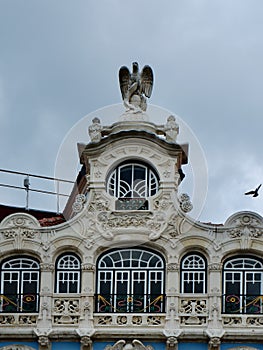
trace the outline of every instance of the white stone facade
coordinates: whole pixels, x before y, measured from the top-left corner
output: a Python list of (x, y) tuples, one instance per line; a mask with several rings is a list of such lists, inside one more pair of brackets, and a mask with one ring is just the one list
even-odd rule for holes
[[(82, 349), (90, 349), (96, 340), (117, 342), (124, 339), (121, 344), (125, 349), (125, 340), (139, 342), (160, 341), (165, 342), (167, 349), (176, 349), (181, 341), (190, 341), (207, 342), (209, 349), (219, 349), (223, 341), (233, 341), (238, 343), (262, 341), (263, 313), (261, 309), (261, 294), (250, 300), (259, 308), (259, 312), (245, 313), (240, 309), (248, 306), (249, 302), (229, 313), (224, 310), (223, 299), (223, 265), (227, 259), (236, 256), (262, 258), (263, 244), (263, 219), (260, 215), (250, 212), (240, 212), (233, 215), (222, 225), (205, 224), (193, 221), (187, 213), (192, 208), (188, 195), (178, 196), (180, 181), (178, 170), (185, 161), (186, 156), (179, 145), (159, 138), (161, 127), (143, 121), (141, 127), (136, 123), (119, 122), (112, 128), (103, 128), (100, 137), (86, 146), (79, 145), (81, 162), (87, 167), (87, 187), (76, 199), (73, 207), (71, 219), (57, 226), (41, 227), (38, 221), (30, 215), (18, 213), (5, 218), (0, 225), (0, 260), (4, 261), (11, 257), (32, 257), (40, 263), (39, 298), (39, 307), (36, 312), (6, 312), (2, 307), (0, 314), (0, 332), (2, 339), (37, 340), (41, 349), (50, 349), (53, 340), (78, 341)], [(163, 257), (165, 264), (163, 312), (99, 312), (96, 308), (95, 297), (97, 293), (98, 269), (97, 260), (102, 254), (115, 249), (127, 249), (139, 246), (157, 253)], [(112, 170), (122, 162), (133, 162), (138, 161), (151, 166), (159, 176), (159, 188), (156, 194), (149, 196), (146, 210), (116, 210), (116, 199), (107, 192), (107, 180)], [(56, 293), (56, 260), (62, 253), (72, 253), (77, 255), (81, 261), (80, 284), (81, 289), (79, 293)], [(206, 260), (205, 277), (205, 288), (202, 293), (182, 293), (182, 258), (189, 253), (200, 254)], [(245, 346), (234, 349), (251, 349)], [(2, 305), (6, 299), (2, 293)], [(135, 342), (135, 348), (140, 346)]]

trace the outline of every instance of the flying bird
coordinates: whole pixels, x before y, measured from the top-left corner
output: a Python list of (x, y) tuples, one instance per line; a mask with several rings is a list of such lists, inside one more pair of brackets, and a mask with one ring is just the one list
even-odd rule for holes
[(256, 197), (260, 194), (258, 192), (261, 186), (261, 183), (255, 190), (251, 190), (251, 191), (245, 193), (245, 195), (253, 195), (251, 196)]

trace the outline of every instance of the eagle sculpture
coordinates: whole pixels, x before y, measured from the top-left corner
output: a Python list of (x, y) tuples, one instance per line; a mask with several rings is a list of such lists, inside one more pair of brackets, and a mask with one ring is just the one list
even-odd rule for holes
[(137, 62), (133, 62), (132, 67), (132, 73), (126, 66), (122, 66), (119, 71), (119, 83), (123, 101), (125, 106), (128, 110), (132, 110), (136, 112), (146, 111), (147, 105), (145, 97), (149, 98), (151, 96), (153, 85), (153, 72), (151, 67), (147, 65), (144, 66), (141, 72), (139, 72), (139, 66)]

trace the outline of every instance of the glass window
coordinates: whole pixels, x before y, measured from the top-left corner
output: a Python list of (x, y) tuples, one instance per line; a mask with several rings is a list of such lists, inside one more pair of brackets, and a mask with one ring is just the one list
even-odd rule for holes
[(181, 293), (190, 293), (194, 294), (199, 293), (206, 293), (206, 259), (200, 254), (192, 253), (187, 255), (182, 259), (181, 264)]
[(39, 279), (40, 271), (39, 264), (36, 260), (29, 257), (14, 257), (4, 261), (1, 265), (1, 289), (0, 312), (10, 313), (15, 312), (38, 312), (39, 304)]
[(81, 270), (80, 259), (74, 254), (64, 254), (58, 258), (56, 264), (56, 278), (55, 293), (80, 293), (80, 284)]
[(263, 291), (263, 262), (257, 258), (246, 256), (248, 257), (237, 257), (227, 260), (224, 265), (223, 272), (223, 312), (226, 313), (259, 314), (263, 313), (262, 297)]
[(164, 262), (162, 257), (158, 254), (154, 252), (137, 248), (125, 249), (116, 250), (106, 253), (98, 260), (97, 279), (97, 294), (96, 311), (105, 313), (110, 312), (150, 312), (154, 313), (159, 312), (164, 312)]
[(107, 182), (107, 189), (108, 193), (118, 199), (116, 203), (116, 209), (123, 210), (148, 210), (148, 203), (146, 199), (156, 194), (158, 190), (159, 186), (159, 179), (155, 171), (149, 166), (144, 164), (136, 163), (123, 163), (116, 168), (110, 175)]

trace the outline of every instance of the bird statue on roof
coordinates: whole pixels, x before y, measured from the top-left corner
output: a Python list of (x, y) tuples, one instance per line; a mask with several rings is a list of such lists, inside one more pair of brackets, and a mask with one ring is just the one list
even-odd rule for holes
[(245, 193), (245, 195), (253, 195), (251, 196), (255, 197), (259, 196), (259, 193), (258, 193), (261, 186), (261, 184), (254, 190), (252, 190)]
[(142, 112), (146, 111), (147, 105), (145, 97), (149, 98), (151, 96), (153, 85), (153, 72), (151, 67), (147, 65), (144, 66), (141, 72), (139, 72), (139, 66), (137, 62), (133, 62), (132, 67), (132, 73), (126, 66), (122, 66), (119, 71), (119, 80), (120, 88), (124, 105), (128, 110), (131, 110), (135, 113)]

